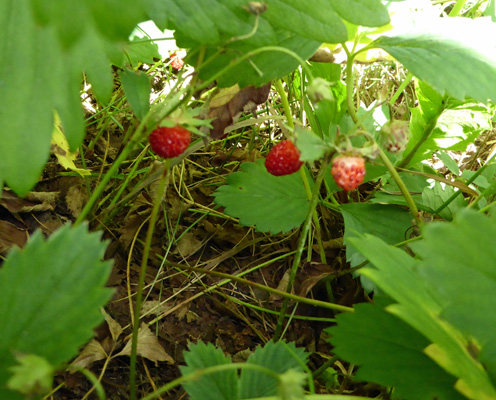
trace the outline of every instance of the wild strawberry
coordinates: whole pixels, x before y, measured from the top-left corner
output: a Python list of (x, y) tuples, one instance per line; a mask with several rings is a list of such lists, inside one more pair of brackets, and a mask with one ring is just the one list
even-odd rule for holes
[(385, 124), (380, 131), (383, 139), (384, 148), (388, 151), (392, 153), (398, 153), (403, 152), (406, 148), (408, 144), (410, 134), (409, 129), (408, 123), (404, 121), (398, 120), (394, 120)]
[(363, 181), (365, 174), (365, 162), (363, 158), (359, 156), (341, 155), (334, 158), (332, 166), (331, 173), (337, 185), (346, 191), (350, 191), (356, 189)]
[(152, 150), (161, 157), (166, 158), (171, 158), (176, 157), (184, 152), (191, 142), (191, 135), (189, 131), (178, 125), (172, 128), (166, 127), (160, 127), (154, 130), (149, 136), (149, 140)]
[(184, 65), (185, 64), (183, 60), (180, 56), (175, 53), (174, 53), (170, 56), (171, 60), (171, 67), (177, 70), (181, 69)]
[(284, 140), (275, 145), (268, 154), (265, 161), (266, 168), (269, 173), (275, 176), (279, 176), (291, 174), (299, 170), (303, 163), (300, 159), (300, 152), (290, 140)]

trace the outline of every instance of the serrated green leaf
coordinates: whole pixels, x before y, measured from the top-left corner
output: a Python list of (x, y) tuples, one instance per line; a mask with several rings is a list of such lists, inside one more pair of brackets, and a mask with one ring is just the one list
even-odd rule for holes
[(344, 19), (354, 24), (370, 27), (379, 27), (388, 24), (390, 21), (388, 10), (386, 6), (379, 0), (330, 0), (329, 2), (337, 13)]
[[(222, 371), (206, 375), (192, 381), (184, 383), (183, 386), (190, 396), (191, 400), (235, 400), (239, 399), (237, 371), (233, 370)], [(186, 365), (179, 367), (183, 376), (212, 366), (220, 365), (231, 364), (231, 359), (224, 354), (221, 349), (215, 347), (210, 343), (207, 345), (202, 342), (195, 344), (190, 344), (189, 351), (184, 354)]]
[(148, 76), (144, 73), (140, 72), (136, 72), (126, 69), (119, 74), (126, 98), (137, 118), (141, 120), (145, 117), (149, 110), (150, 106), (150, 101), (151, 85)]
[(426, 82), (442, 94), (446, 93), (461, 100), (471, 97), (485, 103), (489, 100), (496, 101), (496, 50), (493, 43), (489, 40), (482, 43), (480, 37), (495, 38), (496, 24), (479, 19), (475, 20), (466, 18), (439, 18), (435, 20), (426, 20), (424, 25), (413, 26), (410, 32), (387, 37), (383, 36), (375, 41), (374, 45), (385, 50), (399, 61), (417, 77), (421, 80)]
[[(282, 374), (291, 369), (302, 373), (308, 355), (305, 353), (304, 349), (298, 348), (292, 343), (286, 343), (282, 341), (275, 342), (269, 341), (265, 346), (257, 348), (250, 356), (247, 361), (247, 364), (259, 365), (267, 368), (279, 374)], [(267, 396), (275, 396), (277, 393), (277, 380), (267, 374), (255, 370), (245, 369), (241, 372), (240, 385), (240, 399), (252, 399)]]
[(405, 209), (393, 206), (363, 203), (350, 203), (341, 205), (341, 212), (343, 216), (345, 228), (344, 240), (347, 244), (346, 251), (346, 256), (352, 267), (361, 263), (365, 260), (348, 240), (350, 238), (359, 236), (366, 233), (375, 235), (390, 244), (395, 244), (404, 241), (407, 237), (407, 233), (412, 224), (411, 221), (411, 214)]
[[(455, 193), (455, 189), (451, 186), (447, 185), (443, 186), (437, 180), (432, 187), (428, 187), (423, 190), (421, 199), (422, 209), (426, 209), (434, 211), (439, 207)], [(457, 211), (462, 209), (467, 205), (463, 199), (463, 196), (459, 196), (447, 206), (441, 211), (439, 215), (446, 220), (451, 220)]]
[(494, 269), (494, 261), (496, 257), (496, 248), (493, 243), (496, 232), (495, 218), (490, 218), (470, 210), (465, 210), (459, 213), (452, 224), (429, 224), (423, 232), (425, 240), (413, 247), (424, 261), (419, 264), (419, 275), (423, 277), (427, 286), (438, 293), (443, 309), (441, 316), (471, 338), (475, 339), (479, 348), (481, 358), (486, 364), (486, 368), (490, 367), (490, 373), (496, 377), (496, 346), (494, 340), (496, 333), (496, 317), (493, 311), (496, 306), (496, 273)]
[(320, 158), (329, 150), (330, 146), (316, 135), (315, 133), (310, 130), (300, 127), (296, 127), (295, 131), (297, 140), (297, 146), (301, 153), (300, 158), (301, 161), (311, 161), (316, 160)]
[[(467, 340), (459, 331), (441, 319), (442, 305), (441, 299), (437, 290), (432, 290), (418, 272), (419, 261), (410, 257), (403, 251), (388, 245), (374, 236), (367, 235), (363, 238), (352, 238), (348, 239), (374, 266), (359, 270), (389, 296), (399, 303), (386, 307), (387, 311), (399, 317), (424, 335), (432, 343), (424, 351), (438, 364), (448, 372), (459, 378), (456, 385), (457, 390), (472, 399), (489, 398), (496, 396), (496, 390), (492, 384), (487, 373), (478, 361), (470, 354)], [(426, 261), (430, 268), (435, 268), (437, 264)], [(450, 241), (446, 246), (452, 247)]]
[(269, 174), (263, 164), (264, 160), (260, 160), (256, 163), (243, 163), (240, 171), (228, 176), (226, 185), (219, 187), (214, 194), (216, 203), (225, 207), (226, 214), (240, 219), (240, 223), (247, 226), (256, 225), (257, 231), (273, 233), (286, 232), (301, 225), (307, 215), (309, 204), (301, 178), (298, 173), (277, 177)]
[(440, 151), (436, 154), (438, 157), (448, 169), (449, 171), (457, 176), (460, 174), (460, 170), (457, 163), (449, 154), (444, 151)]
[(5, 380), (8, 376), (7, 368), (13, 363), (13, 353), (32, 354), (45, 358), (50, 364), (57, 366), (73, 357), (80, 346), (84, 344), (93, 334), (92, 329), (103, 319), (99, 309), (110, 299), (111, 291), (104, 287), (110, 272), (110, 262), (101, 262), (105, 249), (105, 243), (101, 242), (99, 233), (89, 233), (85, 224), (74, 228), (66, 225), (53, 234), (48, 240), (44, 240), (40, 231), (35, 232), (23, 250), (15, 249), (11, 251), (0, 270), (0, 319), (3, 325), (0, 334), (0, 395), (5, 385)]
[(388, 300), (375, 297), (375, 304), (358, 304), (355, 308), (355, 313), (340, 314), (336, 317), (337, 325), (328, 329), (335, 352), (338, 356), (351, 363), (357, 364), (359, 368), (356, 375), (358, 379), (374, 382), (387, 386), (394, 386), (394, 398), (400, 398), (416, 400), (446, 399), (447, 400), (464, 399), (454, 388), (456, 378), (448, 374), (422, 352), (429, 345), (429, 341), (417, 331), (401, 320), (382, 309), (387, 304)]
[(138, 67), (140, 62), (141, 63), (153, 64), (156, 61), (153, 59), (161, 59), (162, 57), (159, 52), (159, 48), (157, 44), (153, 42), (146, 36), (141, 37), (137, 36), (136, 35), (130, 43), (126, 52), (130, 60), (133, 67)]

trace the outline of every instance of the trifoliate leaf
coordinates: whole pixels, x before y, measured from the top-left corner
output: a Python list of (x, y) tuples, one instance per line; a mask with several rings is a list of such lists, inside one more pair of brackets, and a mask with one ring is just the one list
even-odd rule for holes
[(255, 163), (243, 163), (240, 171), (228, 176), (226, 185), (219, 187), (214, 194), (216, 203), (225, 207), (225, 214), (238, 218), (241, 224), (248, 226), (255, 225), (258, 231), (272, 233), (287, 232), (303, 223), (308, 211), (309, 204), (302, 181), (299, 173), (283, 176), (274, 176), (268, 173), (262, 159)]
[(33, 354), (16, 356), (18, 364), (10, 368), (10, 372), (14, 373), (7, 383), (8, 389), (19, 392), (28, 397), (45, 395), (51, 388), (53, 380), (54, 367), (43, 358)]

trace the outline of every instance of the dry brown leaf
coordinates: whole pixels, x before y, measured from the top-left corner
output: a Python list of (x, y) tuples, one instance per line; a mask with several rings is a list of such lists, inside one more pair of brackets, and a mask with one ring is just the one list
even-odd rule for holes
[(203, 241), (197, 239), (192, 232), (187, 232), (183, 234), (177, 244), (176, 249), (183, 258), (187, 258), (197, 252), (203, 246)]
[(104, 359), (108, 356), (99, 342), (94, 339), (92, 339), (85, 347), (77, 358), (72, 362), (68, 368), (69, 373), (73, 373), (78, 370), (74, 367), (87, 368), (94, 362)]
[(69, 188), (67, 194), (65, 198), (68, 209), (69, 209), (74, 217), (77, 218), (81, 212), (83, 208), (87, 202), (88, 198), (88, 194), (86, 188), (79, 185), (75, 185), (70, 187)]
[(247, 107), (252, 110), (256, 109), (256, 105), (264, 103), (267, 99), (270, 91), (271, 84), (270, 82), (258, 88), (251, 86), (241, 89), (236, 85), (229, 88), (221, 89), (211, 100), (207, 118), (215, 118), (211, 123), (212, 127), (211, 136), (215, 140), (223, 137), (225, 128), (232, 124), (237, 115), (243, 111)]
[[(160, 344), (156, 336), (148, 327), (145, 323), (142, 323), (138, 334), (137, 354), (150, 360), (155, 362), (164, 361), (170, 364), (174, 364), (173, 358), (169, 355), (168, 355)], [(131, 338), (126, 344), (124, 348), (117, 356), (129, 355), (131, 354), (132, 340)]]
[(335, 273), (334, 269), (331, 266), (323, 264), (317, 264), (308, 266), (301, 272), (304, 277), (302, 282), (299, 286), (299, 289), (297, 295), (305, 297), (315, 285), (323, 279)]
[(113, 340), (117, 342), (120, 335), (122, 334), (123, 330), (120, 324), (114, 319), (102, 308), (101, 311), (106, 321)]
[(150, 300), (144, 302), (141, 309), (141, 314), (142, 316), (147, 315), (153, 315), (157, 316), (160, 315), (169, 310), (173, 307), (170, 303), (161, 302), (157, 300)]
[(54, 209), (60, 192), (29, 192), (24, 198), (20, 198), (8, 189), (5, 188), (0, 199), (0, 204), (12, 213), (21, 213), (46, 211)]
[(4, 220), (0, 220), (0, 254), (6, 252), (15, 245), (21, 248), (25, 245), (28, 239), (28, 234), (27, 230), (21, 229), (9, 222)]

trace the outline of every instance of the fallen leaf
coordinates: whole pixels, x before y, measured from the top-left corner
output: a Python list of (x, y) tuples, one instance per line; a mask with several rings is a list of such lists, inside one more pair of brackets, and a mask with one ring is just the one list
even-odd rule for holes
[(101, 311), (106, 321), (113, 340), (116, 342), (121, 334), (122, 334), (123, 330), (120, 324), (114, 319), (102, 308)]
[(27, 230), (22, 229), (9, 222), (4, 220), (0, 220), (0, 254), (1, 254), (9, 250), (15, 245), (21, 248), (25, 245), (28, 239), (28, 234)]
[(5, 188), (0, 199), (0, 205), (4, 207), (12, 213), (21, 213), (38, 212), (52, 210), (54, 209), (60, 192), (30, 192), (23, 198), (21, 198), (16, 195), (7, 188)]
[[(160, 344), (155, 334), (151, 332), (151, 331), (145, 323), (142, 323), (138, 333), (137, 354), (150, 360), (155, 362), (164, 361), (170, 364), (174, 364), (173, 358), (169, 355), (168, 355)], [(132, 339), (129, 339), (124, 348), (117, 356), (131, 355)]]
[(239, 114), (247, 107), (255, 114), (256, 106), (263, 103), (267, 100), (270, 90), (271, 84), (270, 82), (258, 88), (251, 86), (240, 89), (238, 85), (222, 89), (211, 99), (207, 116), (208, 119), (214, 119), (211, 123), (212, 127), (211, 136), (214, 140), (225, 136), (225, 128), (232, 124)]
[(74, 217), (77, 218), (86, 204), (88, 199), (88, 194), (86, 188), (79, 185), (74, 185), (69, 188), (66, 197), (66, 203), (68, 208), (71, 212)]
[(94, 339), (92, 339), (85, 347), (77, 358), (72, 362), (68, 368), (69, 373), (73, 373), (77, 371), (76, 367), (83, 368), (87, 368), (94, 362), (104, 359), (108, 356), (99, 342)]

